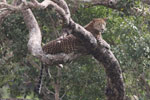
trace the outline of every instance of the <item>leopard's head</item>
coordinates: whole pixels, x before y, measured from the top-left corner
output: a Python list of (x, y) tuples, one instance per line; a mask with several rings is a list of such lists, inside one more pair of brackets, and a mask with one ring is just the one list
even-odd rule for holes
[(97, 34), (99, 32), (102, 33), (106, 30), (106, 19), (98, 18), (94, 18), (93, 21), (93, 27), (94, 31), (96, 31)]

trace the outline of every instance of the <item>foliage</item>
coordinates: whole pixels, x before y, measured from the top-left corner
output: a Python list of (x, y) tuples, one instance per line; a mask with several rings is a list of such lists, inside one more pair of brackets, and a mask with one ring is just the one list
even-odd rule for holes
[[(144, 17), (140, 16), (130, 16), (121, 12), (115, 11), (101, 6), (86, 8), (81, 4), (80, 7), (75, 9), (73, 7), (71, 10), (73, 14), (72, 16), (75, 21), (84, 26), (93, 18), (103, 18), (108, 17), (107, 26), (107, 31), (103, 34), (103, 38), (111, 45), (112, 50), (119, 61), (121, 66), (126, 87), (126, 92), (129, 97), (131, 97), (134, 95), (138, 96), (140, 100), (148, 100), (148, 96), (144, 86), (140, 80), (140, 76), (144, 75), (147, 83), (150, 84), (150, 73), (149, 75), (150, 67), (150, 47), (149, 20), (149, 16)], [(27, 40), (28, 32), (24, 24), (23, 19), (19, 13), (14, 15), (10, 16), (5, 20), (3, 24), (0, 28), (0, 36), (1, 34), (0, 43), (0, 88), (0, 97), (3, 98), (13, 97), (12, 98), (22, 97), (33, 99), (38, 97), (33, 95), (34, 89), (36, 85), (38, 77), (39, 71), (35, 65), (40, 66), (40, 62), (36, 59), (29, 56), (27, 49)], [(62, 100), (105, 100), (105, 90), (106, 78), (104, 69), (90, 56), (88, 57), (84, 57), (73, 62), (69, 64), (64, 65), (64, 69), (61, 69), (62, 75), (60, 78), (61, 89), (60, 94), (61, 97), (65, 92), (66, 94)], [(43, 44), (61, 35), (60, 33), (63, 25), (57, 14), (49, 9), (38, 11), (33, 11), (37, 19), (43, 34)], [(57, 74), (57, 68), (51, 66), (50, 70), (52, 75), (54, 79), (45, 80), (45, 84), (48, 88), (50, 90), (54, 92), (54, 88), (50, 83), (58, 79)], [(140, 6), (139, 1), (136, 1), (133, 5)], [(126, 2), (122, 2), (122, 4), (127, 5)], [(129, 2), (132, 4), (134, 2)]]

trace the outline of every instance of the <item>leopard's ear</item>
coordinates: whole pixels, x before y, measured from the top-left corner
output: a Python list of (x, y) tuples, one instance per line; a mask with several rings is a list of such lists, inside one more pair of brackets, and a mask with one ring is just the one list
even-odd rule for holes
[(97, 18), (93, 18), (93, 20), (91, 21), (95, 22), (99, 19)]

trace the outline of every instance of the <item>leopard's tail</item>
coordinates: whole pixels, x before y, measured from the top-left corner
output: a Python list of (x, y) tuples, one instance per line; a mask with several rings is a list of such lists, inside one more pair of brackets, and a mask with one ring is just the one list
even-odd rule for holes
[(44, 74), (43, 73), (45, 65), (46, 64), (41, 63), (41, 66), (39, 80), (37, 86), (35, 88), (35, 92), (39, 94), (41, 94), (41, 91), (43, 83)]

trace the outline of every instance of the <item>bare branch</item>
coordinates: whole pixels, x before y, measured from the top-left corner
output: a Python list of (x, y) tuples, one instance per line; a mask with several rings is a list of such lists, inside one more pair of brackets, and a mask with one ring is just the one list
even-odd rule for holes
[(42, 57), (43, 53), (41, 45), (41, 38), (42, 38), (40, 29), (36, 20), (31, 10), (29, 9), (27, 10), (23, 10), (22, 13), (24, 17), (24, 20), (28, 29), (29, 29), (29, 37), (28, 46), (30, 52), (31, 50), (32, 55), (39, 57)]
[(0, 5), (0, 9), (5, 8), (6, 8), (13, 11), (21, 10), (21, 5), (19, 6), (15, 6), (5, 3), (1, 2)]
[(54, 92), (49, 90), (48, 88), (44, 86), (45, 90), (49, 92), (46, 93), (50, 94), (54, 94), (52, 95), (56, 94)]
[[(66, 21), (68, 25), (69, 24), (70, 12), (68, 7), (66, 3), (67, 2), (62, 1), (64, 0), (59, 0), (59, 3), (58, 1), (55, 3), (49, 0), (45, 0), (41, 3), (39, 3), (35, 0), (32, 0), (32, 1), (35, 6), (35, 7), (45, 9), (43, 8), (47, 8), (49, 6), (53, 7), (60, 15), (62, 15), (65, 21), (65, 23)], [(62, 6), (59, 6), (60, 5)]]
[(6, 3), (7, 1), (6, 0), (2, 0), (2, 2)]
[(46, 64), (53, 65), (61, 64), (69, 62), (81, 56), (81, 54), (77, 54), (71, 53), (69, 54), (62, 53), (58, 54), (52, 55), (49, 54), (45, 56), (43, 56), (42, 61), (46, 63)]
[(66, 13), (66, 16), (70, 17), (70, 11), (67, 4), (64, 0), (58, 0), (60, 1), (56, 0), (51, 0), (53, 1), (59, 5), (59, 6), (63, 8)]

